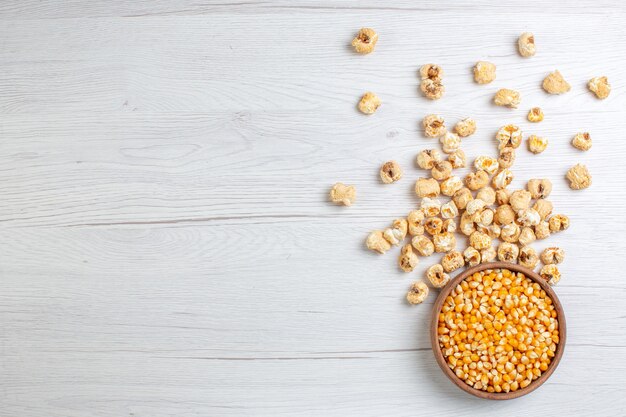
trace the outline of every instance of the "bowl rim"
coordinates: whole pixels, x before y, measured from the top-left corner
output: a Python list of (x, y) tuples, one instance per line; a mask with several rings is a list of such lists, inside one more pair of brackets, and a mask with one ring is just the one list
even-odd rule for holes
[[(446, 285), (440, 292), (436, 300), (432, 311), (431, 326), (430, 330), (432, 351), (439, 366), (445, 375), (458, 387), (470, 394), (480, 398), (495, 400), (506, 400), (520, 397), (528, 394), (540, 387), (552, 374), (558, 366), (563, 354), (566, 341), (566, 326), (565, 315), (560, 301), (551, 286), (537, 273), (530, 269), (517, 264), (505, 262), (490, 262), (471, 267), (461, 272)], [(552, 300), (557, 312), (557, 317), (559, 325), (559, 341), (554, 357), (546, 371), (542, 373), (540, 377), (532, 382), (526, 387), (515, 391), (492, 393), (476, 389), (466, 384), (449, 368), (439, 345), (437, 330), (438, 330), (438, 317), (446, 297), (461, 282), (474, 273), (488, 269), (507, 269), (525, 274), (531, 280), (538, 283)]]

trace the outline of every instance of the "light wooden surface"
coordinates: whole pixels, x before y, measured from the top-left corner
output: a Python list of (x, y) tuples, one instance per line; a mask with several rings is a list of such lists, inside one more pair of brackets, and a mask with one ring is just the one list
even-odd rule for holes
[[(626, 282), (623, 275), (626, 189), (626, 146), (624, 120), (626, 108), (626, 5), (616, 1), (539, 2), (339, 1), (167, 1), (7, 0), (0, 3), (0, 415), (4, 417), (161, 416), (614, 416), (626, 414)], [(437, 258), (423, 259), (416, 273), (403, 274), (396, 267), (397, 249), (379, 257), (362, 248), (368, 230), (383, 227), (415, 206), (413, 181), (422, 174), (412, 163), (417, 152), (434, 143), (421, 135), (417, 121), (435, 111), (452, 123), (465, 115), (476, 117), (480, 129), (462, 145), (468, 155), (495, 154), (494, 131), (507, 121), (550, 139), (548, 150), (537, 157), (521, 149), (515, 169), (515, 188), (531, 177), (551, 177), (556, 210), (571, 215), (571, 229), (535, 246), (561, 245), (568, 255), (557, 290), (568, 318), (568, 344), (559, 369), (541, 389), (524, 398), (499, 404), (471, 398), (452, 385), (439, 371), (429, 347), (428, 324), (434, 293), (424, 305), (410, 308), (403, 300), (406, 289)], [(444, 66), (447, 94), (433, 103), (418, 95), (416, 69), (429, 61)], [(373, 26), (381, 34), (376, 53), (368, 56), (354, 55), (347, 45), (360, 26)], [(329, 188), (336, 180), (357, 185), (359, 202), (350, 208), (332, 206), (325, 200)], [(586, 163), (594, 175), (592, 189), (570, 192), (562, 175), (576, 162)], [(547, 97), (539, 87), (544, 74), (558, 67), (572, 84), (571, 93)], [(491, 106), (492, 93), (501, 86), (519, 89), (524, 97), (518, 111)], [(498, 64), (498, 80), (480, 87), (471, 81), (471, 66), (482, 58)], [(405, 179), (394, 185), (381, 185), (376, 175), (380, 163), (394, 158), (405, 167)], [(537, 34), (538, 56), (522, 60), (514, 51), (517, 34), (529, 30)], [(606, 101), (596, 100), (584, 87), (590, 76), (608, 75), (614, 91)], [(385, 104), (368, 118), (354, 110), (359, 96), (368, 89), (377, 92)], [(572, 134), (588, 129), (595, 141), (592, 150), (583, 154), (568, 145)], [(530, 126), (523, 117), (530, 106), (544, 107), (546, 121)]]

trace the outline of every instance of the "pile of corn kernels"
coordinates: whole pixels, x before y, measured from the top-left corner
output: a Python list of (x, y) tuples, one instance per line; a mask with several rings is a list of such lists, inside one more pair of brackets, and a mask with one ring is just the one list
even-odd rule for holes
[[(569, 218), (563, 214), (553, 214), (553, 204), (548, 198), (552, 189), (551, 180), (544, 178), (528, 179), (525, 189), (513, 190), (507, 188), (512, 182), (516, 150), (524, 143), (521, 129), (513, 124), (505, 124), (494, 134), (499, 156), (478, 155), (472, 162), (473, 171), (461, 179), (453, 170), (467, 166), (467, 158), (461, 147), (463, 138), (473, 135), (477, 129), (477, 122), (471, 116), (459, 121), (449, 128), (443, 117), (430, 113), (422, 119), (421, 123), (425, 137), (438, 139), (441, 149), (431, 148), (423, 150), (416, 155), (416, 164), (431, 174), (416, 180), (415, 193), (420, 199), (419, 207), (412, 211), (404, 218), (397, 218), (386, 229), (373, 231), (367, 236), (366, 246), (373, 251), (383, 254), (393, 246), (402, 246), (397, 264), (404, 272), (411, 272), (418, 265), (420, 257), (428, 257), (435, 253), (442, 253), (440, 262), (427, 269), (426, 281), (436, 288), (444, 287), (450, 280), (449, 274), (465, 266), (472, 266), (496, 260), (515, 263), (534, 269), (541, 259), (540, 275), (551, 285), (558, 283), (561, 275), (557, 265), (564, 260), (564, 251), (557, 247), (549, 247), (539, 254), (530, 245), (536, 240), (544, 239), (569, 227)], [(435, 64), (426, 64), (419, 69), (420, 91), (428, 99), (439, 100), (445, 93), (443, 68)], [(373, 52), (379, 38), (374, 29), (362, 28), (351, 43), (357, 53), (366, 54)], [(565, 176), (574, 191), (591, 186), (591, 176), (585, 165), (577, 164), (568, 170)], [(547, 75), (541, 85), (547, 94), (565, 94), (572, 88), (557, 69)], [(337, 182), (330, 191), (330, 198), (333, 203), (349, 206), (356, 200), (356, 187)], [(483, 85), (491, 83), (496, 77), (496, 64), (480, 60), (473, 68), (474, 82)], [(520, 92), (510, 89), (500, 89), (494, 93), (493, 102), (499, 106), (517, 108), (521, 103)], [(403, 170), (396, 161), (387, 161), (378, 171), (383, 184), (391, 184), (403, 179)], [(373, 115), (383, 102), (374, 92), (366, 92), (356, 107), (364, 114)], [(410, 304), (419, 304), (427, 298), (430, 289), (424, 281), (412, 283), (406, 297)], [(606, 76), (592, 78), (586, 86), (599, 99), (606, 99), (611, 89)], [(518, 40), (518, 53), (525, 58), (532, 57), (537, 52), (533, 33), (523, 33)], [(535, 135), (528, 135), (526, 141), (529, 150), (535, 154), (543, 152), (548, 146), (548, 139)], [(589, 133), (580, 131), (572, 138), (572, 145), (582, 151), (589, 151), (592, 143)], [(529, 122), (538, 123), (544, 119), (542, 108), (534, 107), (527, 112)], [(457, 249), (457, 231), (468, 237), (467, 244)], [(450, 198), (448, 202), (439, 201), (442, 196)], [(404, 243), (407, 237), (411, 239), (409, 243)]]
[(438, 317), (438, 335), (439, 345), (448, 366), (460, 379), (473, 388), (488, 392), (509, 392), (524, 388), (548, 369), (559, 343), (559, 326), (557, 312), (552, 300), (540, 286), (522, 274), (505, 269), (477, 271), (457, 285), (446, 298)]

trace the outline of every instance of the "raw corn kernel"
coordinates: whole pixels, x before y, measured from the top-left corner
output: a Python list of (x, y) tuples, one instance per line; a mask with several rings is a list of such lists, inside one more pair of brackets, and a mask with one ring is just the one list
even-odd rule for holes
[(477, 271), (455, 287), (446, 298), (438, 318), (437, 330), (439, 346), (450, 369), (464, 382), (476, 389), (491, 392), (509, 392), (525, 388), (547, 371), (555, 355), (559, 341), (559, 323), (554, 302), (539, 285), (522, 274), (505, 269)]

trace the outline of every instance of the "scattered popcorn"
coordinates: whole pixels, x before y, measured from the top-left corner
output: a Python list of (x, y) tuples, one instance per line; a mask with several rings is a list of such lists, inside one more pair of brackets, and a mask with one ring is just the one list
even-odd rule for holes
[(539, 261), (539, 258), (536, 251), (531, 247), (525, 246), (520, 249), (519, 254), (519, 264), (530, 269), (534, 269), (537, 265)]
[(452, 233), (456, 232), (457, 228), (457, 226), (456, 222), (454, 218), (452, 218), (444, 220), (442, 228), (443, 233), (444, 232), (448, 232)]
[(476, 170), (482, 170), (486, 172), (490, 175), (495, 174), (499, 168), (499, 164), (496, 158), (485, 156), (480, 156), (474, 160), (474, 166)]
[(569, 227), (570, 222), (567, 216), (561, 214), (557, 214), (549, 218), (548, 220), (550, 232), (554, 233), (565, 230)]
[(468, 117), (458, 122), (454, 127), (454, 132), (461, 137), (466, 137), (472, 135), (476, 130), (476, 121), (472, 118)]
[(472, 220), (470, 215), (466, 212), (464, 212), (461, 216), (459, 227), (461, 233), (465, 234), (466, 236), (470, 236), (476, 229), (473, 221)]
[(428, 279), (435, 288), (441, 288), (445, 286), (450, 280), (450, 276), (445, 272), (443, 266), (440, 264), (435, 264), (427, 269), (426, 275)]
[(494, 96), (494, 103), (499, 106), (503, 106), (511, 108), (517, 108), (521, 101), (520, 93), (514, 90), (508, 89), (499, 89)]
[(550, 201), (543, 199), (538, 199), (533, 206), (533, 208), (539, 215), (542, 221), (543, 220), (544, 220), (552, 213), (553, 207), (552, 203)]
[(507, 187), (512, 182), (513, 178), (513, 173), (508, 169), (503, 169), (497, 174), (493, 177), (492, 185), (496, 189), (502, 189)]
[(345, 185), (339, 181), (338, 183), (334, 184), (330, 191), (330, 199), (333, 203), (348, 206), (352, 205), (356, 199), (356, 188), (352, 185)]
[(391, 248), (391, 244), (383, 237), (383, 232), (379, 230), (371, 232), (368, 236), (366, 240), (366, 245), (368, 249), (375, 251), (381, 254), (383, 254)]
[(352, 45), (356, 52), (363, 54), (368, 54), (374, 51), (375, 46), (378, 40), (378, 35), (373, 29), (369, 28), (361, 28), (358, 33), (356, 37), (352, 41)]
[(426, 197), (422, 199), (420, 207), (425, 216), (429, 217), (433, 217), (439, 215), (441, 207), (441, 203), (439, 200)]
[(441, 264), (445, 272), (449, 273), (454, 271), (464, 266), (464, 259), (461, 253), (457, 251), (452, 251), (444, 255), (442, 259)]
[(399, 267), (405, 272), (412, 272), (419, 262), (419, 258), (413, 251), (411, 244), (407, 244), (402, 247), (400, 256), (398, 260)]
[(498, 259), (503, 262), (507, 262), (516, 263), (519, 255), (519, 248), (516, 244), (507, 242), (503, 242), (498, 246), (497, 255)]
[(480, 252), (481, 258), (481, 263), (486, 263), (494, 261), (496, 259), (497, 253), (494, 247), (489, 247), (489, 248), (481, 250)]
[(561, 73), (557, 69), (555, 71), (546, 76), (542, 84), (543, 89), (550, 94), (562, 94), (567, 92), (571, 89), (570, 85), (566, 82)]
[(405, 239), (407, 232), (408, 228), (408, 224), (407, 220), (403, 219), (397, 219), (392, 223), (392, 227), (385, 229), (383, 233), (383, 237), (392, 245), (398, 245)]
[(486, 186), (478, 191), (476, 197), (476, 198), (481, 200), (485, 202), (487, 205), (491, 205), (495, 203), (496, 199), (496, 193), (494, 189), (492, 187)]
[(551, 285), (556, 285), (560, 281), (561, 275), (559, 270), (557, 266), (553, 264), (549, 264), (542, 267), (539, 275)]
[(496, 210), (495, 217), (494, 215), (494, 220), (498, 225), (503, 226), (515, 222), (515, 213), (511, 206), (507, 204), (504, 204), (499, 206)]
[(473, 69), (474, 79), (476, 83), (481, 84), (486, 84), (490, 83), (496, 79), (496, 68), (495, 64), (488, 62), (484, 61), (480, 61), (475, 64)]
[(418, 197), (424, 198), (425, 197), (434, 198), (440, 195), (440, 186), (438, 181), (433, 178), (419, 178), (416, 182), (415, 187), (415, 191)]
[(371, 92), (366, 92), (359, 101), (358, 105), (358, 109), (363, 113), (367, 115), (373, 114), (381, 105), (381, 101), (379, 97), (375, 94)]
[(518, 50), (521, 56), (526, 57), (530, 57), (535, 55), (536, 51), (534, 36), (531, 32), (522, 33), (518, 39)]
[(454, 152), (448, 155), (448, 160), (452, 165), (453, 169), (455, 169), (462, 168), (466, 166), (466, 157), (464, 151), (461, 149), (459, 149)]
[(413, 305), (422, 303), (427, 297), (429, 292), (429, 288), (425, 283), (420, 281), (421, 282), (414, 282), (407, 293), (406, 298), (409, 303)]
[(587, 85), (590, 91), (594, 93), (598, 99), (604, 99), (608, 97), (611, 91), (611, 87), (606, 76), (600, 77), (595, 77), (589, 80)]
[(441, 98), (445, 91), (445, 89), (442, 83), (443, 71), (438, 65), (432, 64), (426, 64), (420, 68), (420, 74), (421, 80), (420, 85), (420, 89), (427, 99), (435, 100)]
[(537, 239), (544, 239), (550, 236), (550, 231), (549, 224), (548, 222), (544, 220), (539, 223), (539, 224), (535, 226), (535, 235)]
[(467, 188), (462, 188), (455, 192), (452, 198), (454, 202), (458, 209), (463, 210), (465, 209), (467, 205), (473, 198), (471, 191)]
[(547, 147), (548, 143), (548, 140), (544, 138), (536, 136), (537, 135), (530, 135), (528, 138), (528, 147), (530, 151), (536, 154), (543, 152)]
[(509, 204), (512, 208), (516, 212), (520, 210), (528, 208), (530, 205), (531, 199), (532, 197), (530, 192), (525, 190), (517, 190), (512, 193), (509, 198)]
[(423, 256), (429, 256), (433, 254), (434, 250), (434, 245), (428, 237), (424, 235), (418, 235), (413, 237), (411, 242), (413, 247)]
[(453, 167), (451, 163), (447, 161), (440, 161), (435, 163), (431, 171), (431, 175), (434, 179), (439, 180), (444, 180), (448, 179), (451, 175)]
[(402, 178), (403, 172), (399, 165), (396, 161), (389, 161), (384, 163), (380, 169), (379, 173), (381, 179), (383, 183), (387, 184), (395, 182)]
[(515, 160), (515, 149), (512, 147), (503, 147), (499, 152), (499, 156), (498, 161), (499, 167), (503, 169), (512, 167)]
[(572, 141), (572, 145), (576, 148), (583, 151), (586, 151), (590, 149), (592, 145), (592, 140), (589, 133), (587, 132), (578, 132), (574, 137)]
[(442, 253), (450, 252), (452, 250), (456, 247), (456, 239), (453, 233), (444, 232), (433, 235), (433, 241), (435, 252)]
[(587, 188), (591, 185), (592, 181), (591, 175), (588, 170), (586, 166), (581, 164), (577, 164), (571, 168), (567, 171), (566, 177), (570, 183), (569, 185), (572, 190), (578, 190)]
[(443, 220), (437, 217), (429, 217), (425, 219), (424, 225), (425, 231), (431, 235), (432, 236), (434, 236), (442, 232), (443, 226)]
[(565, 254), (563, 249), (556, 247), (549, 247), (544, 249), (540, 256), (541, 260), (544, 264), (558, 264), (563, 262)]
[(447, 132), (439, 138), (442, 145), (443, 152), (450, 154), (456, 152), (459, 148), (461, 144), (461, 138), (456, 134), (451, 132)]
[(528, 191), (530, 192), (533, 199), (538, 199), (545, 198), (549, 196), (552, 190), (552, 185), (550, 180), (546, 179), (532, 179), (528, 181), (527, 186)]
[(441, 136), (446, 133), (447, 130), (445, 126), (444, 119), (440, 116), (433, 114), (429, 114), (422, 120), (422, 124), (424, 131), (425, 136), (429, 137), (434, 138)]
[(489, 183), (489, 175), (484, 171), (480, 170), (478, 171), (469, 173), (465, 178), (465, 184), (470, 190), (475, 191), (488, 185)]
[(535, 209), (531, 208), (525, 208), (517, 212), (517, 219), (518, 223), (522, 226), (535, 226), (539, 224), (541, 220), (539, 213)]
[(513, 243), (517, 242), (521, 233), (521, 229), (517, 223), (511, 222), (512, 223), (504, 224), (501, 228), (501, 232), (500, 237), (504, 242)]
[(499, 205), (503, 205), (508, 204), (510, 198), (511, 192), (510, 190), (506, 189), (501, 189), (496, 191), (496, 204)]
[(435, 163), (441, 161), (441, 156), (440, 152), (436, 149), (427, 149), (422, 151), (417, 155), (417, 159), (416, 161), (419, 167), (423, 169), (432, 169)]
[(517, 148), (521, 145), (522, 141), (522, 132), (520, 128), (515, 125), (510, 124), (504, 126), (499, 129), (496, 135), (496, 138), (499, 143), (498, 149), (501, 151), (506, 148)]
[(470, 246), (478, 250), (485, 249), (492, 246), (492, 240), (490, 236), (484, 233), (476, 231), (469, 236), (469, 240)]
[(518, 238), (519, 243), (523, 246), (526, 246), (530, 244), (536, 240), (536, 237), (534, 232), (532, 228), (530, 227), (523, 227)]
[(540, 107), (535, 107), (530, 109), (528, 113), (527, 118), (530, 122), (537, 123), (543, 121), (544, 117), (544, 114)]
[(412, 210), (407, 217), (408, 233), (413, 236), (422, 235), (424, 232), (424, 227), (422, 223), (424, 219), (424, 213), (420, 210)]
[(452, 175), (448, 177), (448, 178), (441, 182), (440, 187), (441, 193), (446, 196), (452, 197), (456, 192), (463, 188), (463, 181), (457, 176)]
[(453, 201), (449, 201), (441, 206), (441, 217), (444, 219), (451, 219), (456, 217), (460, 214), (459, 213), (458, 209)]
[(464, 260), (467, 265), (471, 267), (478, 265), (481, 261), (481, 256), (479, 251), (473, 247), (469, 246), (464, 250), (463, 254)]

